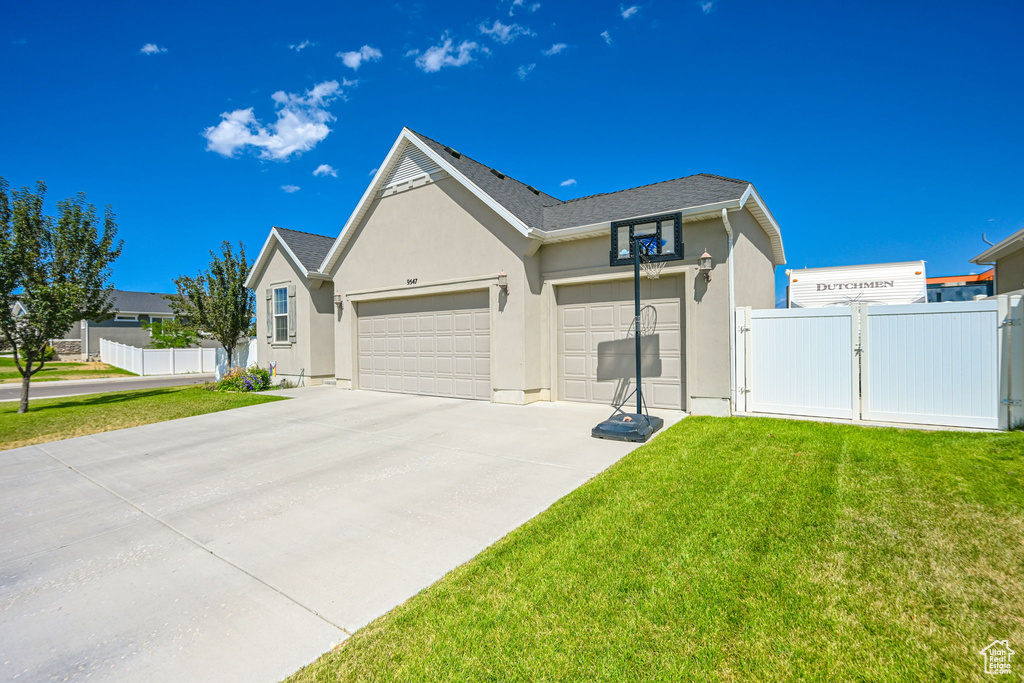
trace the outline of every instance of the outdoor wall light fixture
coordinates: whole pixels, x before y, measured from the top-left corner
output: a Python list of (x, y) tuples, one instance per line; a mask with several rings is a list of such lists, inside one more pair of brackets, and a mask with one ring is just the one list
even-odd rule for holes
[(507, 296), (509, 296), (509, 287), (507, 281), (507, 274), (503, 271), (499, 273), (497, 279), (498, 283), (497, 285), (502, 292)]
[(711, 278), (712, 262), (712, 256), (705, 250), (699, 259), (699, 272), (704, 275), (705, 282), (710, 282)]
[(334, 296), (334, 303), (339, 312), (343, 311), (343, 299), (341, 293), (336, 293)]

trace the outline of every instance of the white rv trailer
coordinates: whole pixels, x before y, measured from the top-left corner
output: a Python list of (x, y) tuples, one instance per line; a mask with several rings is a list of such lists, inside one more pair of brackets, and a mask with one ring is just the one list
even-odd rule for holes
[(847, 266), (796, 269), (787, 271), (789, 282), (787, 289), (787, 308), (803, 308), (843, 306), (855, 303), (896, 305), (927, 302), (925, 265), (924, 261)]

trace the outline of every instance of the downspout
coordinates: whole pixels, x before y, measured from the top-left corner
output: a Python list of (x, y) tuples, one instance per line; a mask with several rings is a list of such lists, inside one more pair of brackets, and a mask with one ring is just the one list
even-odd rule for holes
[(728, 239), (728, 249), (727, 253), (728, 263), (729, 317), (730, 322), (729, 339), (730, 367), (730, 415), (734, 413), (737, 402), (736, 371), (735, 344), (735, 334), (736, 330), (735, 317), (734, 272), (733, 245), (733, 233), (726, 209), (722, 208), (722, 218)]

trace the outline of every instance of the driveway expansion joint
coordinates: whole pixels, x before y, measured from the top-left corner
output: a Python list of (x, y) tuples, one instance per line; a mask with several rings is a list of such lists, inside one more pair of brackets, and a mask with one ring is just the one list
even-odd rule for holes
[(112, 495), (150, 519), (163, 526), (183, 539), (266, 587), (300, 608), (306, 611), (350, 637), (352, 632), (332, 621), (318, 611), (296, 599), (245, 568), (232, 561), (180, 529), (160, 518), (77, 468), (49, 451), (41, 445), (37, 444), (33, 447), (79, 476)]

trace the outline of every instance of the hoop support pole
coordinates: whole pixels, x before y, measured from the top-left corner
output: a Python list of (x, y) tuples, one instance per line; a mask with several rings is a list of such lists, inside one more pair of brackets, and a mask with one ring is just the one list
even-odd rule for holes
[(638, 415), (643, 414), (642, 403), (643, 405), (641, 368), (642, 364), (641, 355), (640, 288), (640, 253), (641, 245), (638, 243), (634, 243), (634, 267), (635, 339), (636, 379), (637, 411)]

